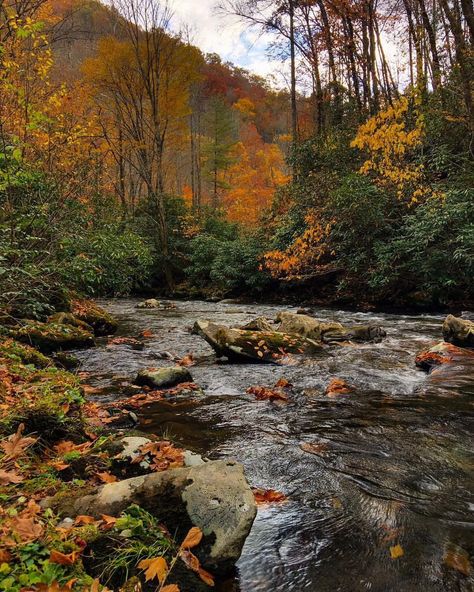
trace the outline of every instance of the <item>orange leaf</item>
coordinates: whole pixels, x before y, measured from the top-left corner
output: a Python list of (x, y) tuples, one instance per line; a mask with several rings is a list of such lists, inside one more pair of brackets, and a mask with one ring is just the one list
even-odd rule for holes
[(471, 565), (468, 553), (464, 550), (460, 548), (455, 549), (451, 549), (447, 551), (443, 559), (444, 564), (451, 568), (456, 570), (466, 576), (469, 576), (471, 569)]
[(147, 329), (146, 329), (141, 332), (141, 337), (145, 338), (149, 338), (153, 337), (153, 332), (151, 330)]
[(180, 592), (178, 585), (174, 584), (169, 584), (161, 588), (161, 592)]
[(187, 567), (196, 572), (201, 568), (200, 563), (198, 558), (189, 550), (181, 549), (179, 553), (180, 557)]
[(164, 580), (168, 571), (168, 566), (165, 557), (155, 557), (157, 558), (146, 559), (141, 561), (138, 565), (139, 568), (145, 570), (145, 577), (146, 581), (158, 578), (160, 585)]
[(197, 572), (202, 581), (206, 583), (209, 586), (214, 586), (214, 577), (208, 572), (202, 568), (199, 568)]
[(76, 525), (85, 525), (94, 523), (96, 521), (94, 517), (87, 515), (79, 515), (75, 518), (74, 523)]
[(268, 503), (272, 503), (284, 501), (288, 498), (282, 493), (272, 489), (266, 489), (252, 488), (255, 500), (257, 504)]
[(12, 556), (10, 552), (6, 550), (2, 549), (0, 549), (0, 563), (8, 563), (12, 560)]
[(392, 559), (397, 559), (403, 556), (404, 555), (404, 551), (401, 545), (397, 544), (397, 545), (390, 547), (390, 555)]
[(18, 516), (11, 519), (11, 524), (13, 532), (17, 534), (23, 542), (27, 542), (35, 540), (40, 537), (43, 533), (43, 528), (41, 524), (35, 523), (34, 517), (22, 517)]
[(97, 473), (97, 477), (104, 483), (112, 483), (118, 481), (117, 477), (113, 475), (108, 472), (100, 472), (102, 473)]
[(192, 527), (187, 534), (181, 545), (181, 549), (188, 549), (198, 546), (201, 541), (203, 537), (203, 534), (200, 528), (196, 527)]
[(50, 554), (49, 561), (52, 563), (63, 565), (73, 565), (76, 561), (78, 556), (78, 552), (74, 551), (69, 554), (65, 554), (56, 550), (52, 550)]
[(2, 448), (6, 456), (5, 455), (4, 461), (17, 458), (23, 454), (26, 449), (38, 439), (30, 437), (23, 437), (22, 434), (25, 428), (24, 424), (20, 424), (16, 433), (10, 436), (5, 440), (0, 443), (0, 448)]
[(21, 482), (25, 478), (20, 475), (19, 475), (14, 471), (7, 472), (7, 471), (0, 469), (0, 485), (16, 484)]

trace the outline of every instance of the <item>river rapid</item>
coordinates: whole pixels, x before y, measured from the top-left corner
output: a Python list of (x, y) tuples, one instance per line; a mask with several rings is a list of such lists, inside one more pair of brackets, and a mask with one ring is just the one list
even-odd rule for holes
[[(108, 346), (105, 339), (95, 349), (78, 352), (89, 384), (101, 390), (90, 397), (100, 401), (122, 398), (139, 369), (171, 365), (158, 354), (164, 350), (180, 358), (192, 351), (197, 363), (190, 368), (194, 380), (204, 389), (204, 397), (174, 405), (162, 402), (141, 410), (142, 430), (169, 436), (183, 446), (211, 459), (235, 459), (242, 463), (251, 486), (280, 490), (289, 497), (286, 502), (261, 506), (232, 580), (221, 585), (219, 590), (247, 592), (464, 592), (473, 591), (474, 512), (472, 446), (474, 367), (459, 367), (453, 380), (430, 379), (414, 365), (415, 354), (441, 339), (442, 316), (408, 316), (315, 309), (312, 314), (322, 320), (336, 320), (346, 324), (379, 323), (389, 334), (381, 343), (329, 348), (313, 357), (300, 357), (288, 365), (218, 363), (209, 344), (188, 330), (198, 318), (237, 327), (257, 316), (275, 317), (282, 310), (296, 310), (291, 307), (190, 301), (175, 303), (175, 310), (136, 310), (133, 298), (99, 302), (120, 320), (119, 336), (136, 336), (147, 328), (153, 333), (141, 352), (126, 345)], [(272, 386), (282, 376), (295, 386), (287, 404), (259, 401), (245, 391), (252, 385)], [(330, 399), (323, 393), (329, 381), (336, 377), (346, 380), (353, 389), (351, 394)], [(301, 443), (320, 444), (321, 454), (309, 454), (300, 448)]]

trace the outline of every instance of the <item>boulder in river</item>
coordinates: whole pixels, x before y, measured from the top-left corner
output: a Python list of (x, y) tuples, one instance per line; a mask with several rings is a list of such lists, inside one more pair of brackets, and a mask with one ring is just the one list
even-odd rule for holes
[(277, 319), (280, 323), (278, 330), (279, 331), (291, 334), (295, 333), (323, 343), (330, 343), (348, 341), (364, 342), (365, 341), (379, 341), (385, 337), (386, 333), (380, 326), (372, 324), (366, 325), (345, 326), (337, 322), (326, 322), (320, 321), (313, 317), (303, 314), (296, 314), (288, 312), (283, 312), (278, 315)]
[(288, 353), (302, 353), (319, 351), (322, 347), (317, 342), (300, 335), (292, 334), (292, 335), (277, 331), (255, 331), (231, 328), (204, 320), (197, 320), (192, 331), (204, 338), (213, 348), (219, 356), (224, 356), (231, 360), (242, 361), (276, 362)]
[(192, 382), (192, 376), (187, 368), (180, 366), (174, 366), (176, 367), (156, 368), (149, 368), (140, 370), (134, 382), (136, 385), (143, 386), (147, 386), (158, 389), (171, 387), (184, 382)]
[(94, 302), (84, 299), (75, 299), (71, 305), (71, 311), (75, 318), (92, 327), (93, 331), (96, 336), (102, 336), (115, 333), (118, 327), (118, 323), (116, 319), (105, 310)]
[(152, 298), (151, 298), (137, 304), (136, 307), (138, 309), (153, 309), (160, 308), (161, 304), (159, 300)]
[(30, 344), (36, 347), (43, 353), (50, 353), (57, 350), (90, 347), (95, 344), (94, 337), (92, 333), (81, 328), (72, 326), (67, 324), (49, 323), (45, 323), (37, 321), (25, 321), (23, 325), (13, 329), (9, 330), (10, 336), (19, 341)]
[(243, 330), (258, 331), (265, 331), (269, 332), (274, 330), (274, 326), (272, 326), (270, 322), (267, 318), (263, 317), (257, 317), (239, 328)]
[(469, 320), (456, 317), (452, 315), (448, 315), (445, 320), (442, 327), (444, 340), (449, 343), (462, 347), (474, 347), (474, 322)]
[(89, 332), (93, 332), (93, 328), (85, 322), (81, 320), (76, 317), (71, 313), (67, 312), (58, 312), (48, 317), (48, 323), (54, 323), (68, 325), (81, 328)]
[(158, 518), (179, 541), (191, 526), (198, 526), (205, 536), (196, 554), (204, 566), (216, 574), (224, 574), (231, 569), (240, 556), (243, 545), (256, 515), (256, 506), (253, 494), (246, 480), (242, 465), (232, 461), (221, 460), (197, 464), (193, 466), (159, 472), (107, 484), (97, 489), (95, 493), (73, 500), (64, 500), (69, 505), (59, 510), (73, 518), (78, 515), (91, 515), (98, 518), (103, 514), (117, 516), (132, 504), (137, 504)]
[(450, 364), (465, 361), (469, 359), (474, 361), (474, 352), (469, 349), (459, 347), (453, 344), (444, 342), (440, 342), (428, 350), (421, 352), (416, 356), (415, 362), (416, 366), (426, 371), (430, 371), (434, 368), (443, 364)]

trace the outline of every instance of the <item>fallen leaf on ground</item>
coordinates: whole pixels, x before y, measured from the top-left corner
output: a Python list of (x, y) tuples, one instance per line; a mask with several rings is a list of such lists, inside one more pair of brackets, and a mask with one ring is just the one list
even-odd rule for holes
[(150, 338), (154, 336), (153, 332), (150, 330), (148, 329), (144, 329), (140, 334), (141, 337), (144, 338)]
[(0, 549), (0, 564), (3, 563), (9, 563), (12, 559), (12, 554), (8, 551), (4, 549)]
[(72, 565), (77, 561), (78, 557), (78, 552), (74, 551), (68, 554), (65, 554), (61, 552), (53, 549), (50, 553), (49, 562), (67, 566)]
[(185, 549), (189, 549), (194, 547), (198, 545), (201, 541), (203, 537), (203, 534), (200, 528), (196, 527), (192, 527), (187, 534), (185, 538), (181, 544), (181, 548)]
[(392, 559), (396, 559), (401, 557), (404, 555), (404, 551), (401, 545), (397, 544), (397, 545), (390, 547), (390, 555)]
[(74, 523), (76, 525), (83, 525), (92, 524), (97, 521), (96, 520), (93, 516), (85, 515), (79, 515), (75, 518)]
[(180, 592), (178, 585), (174, 584), (169, 584), (161, 588), (160, 592)]
[(18, 458), (25, 452), (27, 448), (37, 441), (37, 438), (27, 437), (22, 436), (25, 426), (24, 424), (20, 424), (16, 433), (11, 435), (7, 439), (0, 442), (0, 447), (4, 451), (5, 455), (4, 461), (12, 460)]
[(272, 489), (268, 489), (252, 488), (253, 493), (255, 500), (257, 504), (272, 503), (281, 502), (287, 500), (287, 496), (282, 493)]
[(28, 516), (24, 517), (18, 516), (11, 519), (10, 524), (12, 532), (17, 535), (24, 542), (30, 542), (36, 540), (42, 535), (44, 530), (43, 526), (35, 521), (34, 517)]
[(118, 481), (117, 477), (108, 472), (99, 472), (98, 474), (97, 472), (97, 477), (104, 483), (112, 483)]
[(24, 477), (23, 477), (14, 471), (7, 471), (0, 469), (0, 485), (16, 484), (19, 483), (24, 480)]
[(139, 569), (145, 570), (145, 580), (148, 581), (157, 578), (161, 585), (168, 571), (168, 567), (165, 557), (157, 557), (143, 560), (138, 564)]

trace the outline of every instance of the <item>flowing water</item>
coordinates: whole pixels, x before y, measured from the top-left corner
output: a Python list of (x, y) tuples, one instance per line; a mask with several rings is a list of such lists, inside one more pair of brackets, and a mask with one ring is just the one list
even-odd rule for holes
[[(447, 374), (429, 378), (414, 366), (415, 354), (440, 339), (442, 317), (355, 313), (318, 309), (313, 312), (317, 318), (347, 323), (380, 323), (389, 334), (382, 343), (330, 348), (314, 357), (302, 357), (290, 366), (218, 363), (209, 345), (188, 330), (196, 319), (203, 318), (228, 325), (240, 325), (259, 315), (273, 318), (285, 307), (201, 302), (176, 302), (176, 310), (136, 310), (136, 300), (109, 300), (101, 303), (121, 321), (118, 335), (135, 336), (146, 328), (154, 332), (142, 352), (125, 345), (107, 346), (105, 341), (97, 348), (79, 353), (90, 384), (103, 389), (97, 400), (121, 398), (139, 368), (170, 365), (158, 355), (165, 350), (180, 358), (191, 351), (198, 362), (189, 370), (205, 394), (200, 399), (180, 404), (159, 403), (143, 411), (143, 430), (167, 434), (185, 446), (211, 459), (234, 458), (243, 463), (250, 485), (279, 490), (288, 496), (287, 502), (261, 506), (237, 567), (236, 578), (223, 589), (244, 592), (432, 592), (473, 590), (474, 508), (472, 461), (472, 431), (474, 383), (474, 364), (451, 368)], [(283, 376), (295, 386), (287, 404), (258, 401), (245, 390), (252, 385), (272, 385)], [(334, 376), (345, 380), (354, 388), (351, 394), (331, 399), (324, 395), (325, 386)], [(321, 454), (309, 454), (300, 448), (301, 443), (321, 444)]]

